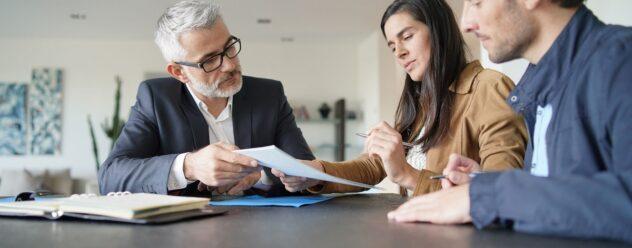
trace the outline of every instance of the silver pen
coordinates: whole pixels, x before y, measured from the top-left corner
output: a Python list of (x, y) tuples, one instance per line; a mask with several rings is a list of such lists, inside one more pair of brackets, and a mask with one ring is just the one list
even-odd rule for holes
[[(468, 174), (470, 178), (474, 178), (476, 175), (485, 173), (487, 172), (478, 171), (476, 171)], [(430, 179), (443, 179), (447, 178), (447, 175), (438, 175), (434, 176), (431, 176)]]
[[(411, 148), (415, 145), (407, 142), (402, 142), (403, 146), (408, 147), (406, 148)], [(356, 135), (364, 138), (368, 138), (369, 135), (368, 134), (360, 133), (355, 133)]]

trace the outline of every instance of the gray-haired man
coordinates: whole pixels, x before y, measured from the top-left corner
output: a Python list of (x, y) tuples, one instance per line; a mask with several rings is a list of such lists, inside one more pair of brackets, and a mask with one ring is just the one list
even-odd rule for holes
[(284, 193), (283, 184), (266, 169), (262, 170), (253, 159), (233, 153), (234, 149), (274, 145), (300, 159), (314, 159), (296, 123), (280, 82), (273, 80), (242, 76), (238, 55), (241, 50), (241, 40), (231, 34), (225, 24), (215, 3), (207, 1), (182, 1), (167, 9), (158, 22), (155, 40), (167, 62), (166, 69), (173, 78), (161, 78), (144, 81), (139, 87), (136, 104), (131, 108), (130, 117), (112, 151), (98, 173), (101, 194), (116, 191), (146, 192), (163, 194), (198, 195), (209, 186), (221, 193), (237, 194), (254, 186), (272, 195)]

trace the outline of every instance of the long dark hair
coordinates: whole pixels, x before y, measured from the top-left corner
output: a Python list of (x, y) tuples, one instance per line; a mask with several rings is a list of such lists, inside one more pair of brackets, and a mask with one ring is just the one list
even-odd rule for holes
[[(403, 11), (409, 14), (415, 19), (423, 23), (428, 27), (431, 50), (427, 68), (421, 82), (415, 82), (407, 74), (404, 87), (396, 113), (395, 127), (402, 136), (403, 140), (417, 144), (422, 144), (422, 151), (425, 152), (432, 147), (442, 142), (450, 127), (451, 113), (455, 95), (449, 89), (452, 84), (456, 84), (460, 74), (466, 65), (466, 46), (451, 8), (444, 0), (395, 0), (387, 9), (383, 15), (381, 23), (381, 29), (385, 37), (384, 26), (389, 17)], [(416, 140), (421, 130), (425, 126), (424, 133), (420, 139)]]

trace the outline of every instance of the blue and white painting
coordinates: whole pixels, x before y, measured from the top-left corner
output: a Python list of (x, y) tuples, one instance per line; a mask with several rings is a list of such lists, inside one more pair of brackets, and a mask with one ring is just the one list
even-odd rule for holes
[(26, 135), (26, 93), (27, 85), (24, 83), (0, 83), (0, 155), (25, 155), (27, 150)]
[(32, 71), (32, 80), (30, 86), (28, 100), (28, 112), (30, 120), (30, 133), (29, 138), (30, 154), (35, 155), (61, 155), (62, 124), (62, 73), (61, 69), (43, 68), (37, 68)]

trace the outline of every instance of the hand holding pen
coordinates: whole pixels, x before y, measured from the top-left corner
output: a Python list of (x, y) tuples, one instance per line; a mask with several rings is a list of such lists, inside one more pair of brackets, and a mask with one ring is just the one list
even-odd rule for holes
[[(407, 142), (402, 142), (402, 145), (407, 148), (411, 148), (415, 145)], [(369, 135), (364, 133), (355, 133), (356, 135), (360, 137), (367, 138), (369, 137)]]
[(365, 142), (365, 153), (372, 157), (380, 157), (384, 169), (389, 179), (399, 185), (410, 189), (414, 189), (418, 175), (418, 171), (411, 166), (406, 162), (404, 146), (411, 146), (413, 145), (403, 142), (400, 133), (392, 127), (387, 122), (381, 122), (370, 130), (369, 134), (356, 134), (359, 136), (367, 138)]
[(431, 178), (432, 179), (441, 179), (441, 183), (443, 188), (449, 188), (458, 185), (466, 184), (470, 182), (472, 178), (479, 174), (483, 173), (479, 164), (475, 161), (467, 157), (457, 154), (451, 154), (448, 163), (443, 171), (443, 175)]
[[(450, 178), (446, 175), (434, 175), (436, 176), (431, 176), (430, 179), (437, 180), (442, 179), (446, 179)], [(469, 177), (470, 178), (474, 178), (476, 175), (486, 173), (481, 171), (480, 171), (477, 171), (467, 174)]]

